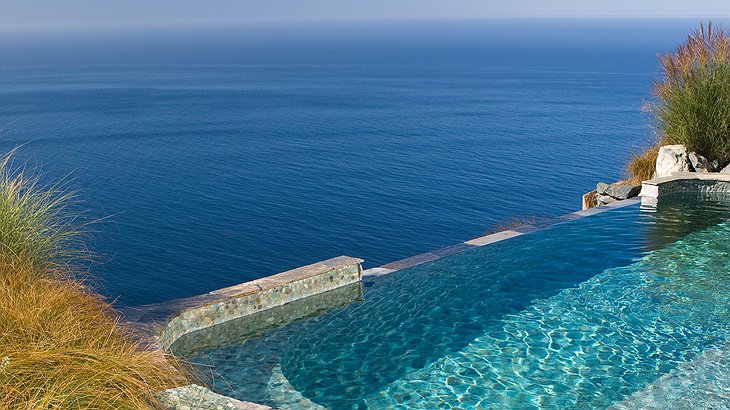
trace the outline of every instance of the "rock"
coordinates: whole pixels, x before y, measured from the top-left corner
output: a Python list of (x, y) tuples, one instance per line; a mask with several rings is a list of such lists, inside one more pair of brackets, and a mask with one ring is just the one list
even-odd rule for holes
[(707, 159), (700, 155), (693, 152), (688, 153), (688, 160), (692, 169), (696, 172), (700, 172), (704, 173), (713, 172), (715, 169), (711, 163)]
[(602, 182), (600, 182), (596, 185), (595, 196), (596, 206), (606, 205), (610, 203), (615, 201), (616, 199), (606, 194), (606, 192), (610, 187), (610, 185)]
[(604, 195), (598, 194), (596, 196), (597, 206), (606, 205), (616, 201), (618, 200), (608, 195)]
[(619, 184), (613, 184), (606, 190), (605, 194), (619, 200), (622, 200), (634, 197), (638, 195), (641, 189), (641, 185)]
[(721, 170), (720, 169), (720, 173), (725, 174), (730, 174), (730, 164), (726, 166)]
[(660, 147), (656, 163), (656, 177), (664, 177), (669, 176), (676, 172), (687, 172), (691, 170), (686, 148), (682, 145), (669, 145)]
[(599, 182), (596, 186), (596, 193), (600, 195), (605, 195), (607, 190), (610, 188), (610, 184)]
[(641, 185), (635, 185), (623, 183), (606, 184), (606, 183), (599, 182), (596, 187), (596, 191), (598, 202), (603, 202), (610, 203), (608, 199), (603, 197), (609, 197), (615, 200), (622, 200), (634, 197), (638, 195), (641, 189)]

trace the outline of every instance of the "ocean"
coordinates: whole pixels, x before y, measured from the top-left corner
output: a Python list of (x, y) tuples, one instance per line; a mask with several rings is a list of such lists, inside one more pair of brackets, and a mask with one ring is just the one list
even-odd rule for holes
[(479, 236), (489, 228), (514, 217), (553, 216), (580, 209), (581, 195), (599, 183), (622, 179), (626, 160), (656, 139), (651, 117), (642, 111), (658, 72), (657, 53), (671, 50), (697, 23), (687, 20), (476, 20), (472, 21), (379, 21), (285, 23), (253, 23), (245, 26), (121, 27), (4, 32), (0, 39), (0, 151), (23, 144), (17, 158), (38, 165), (46, 182), (68, 177), (70, 186), (81, 190), (79, 206), (88, 220), (109, 217), (93, 227), (97, 262), (92, 268), (95, 286), (118, 305), (146, 304), (202, 293), (343, 254), (366, 259), (366, 266), (374, 266)]

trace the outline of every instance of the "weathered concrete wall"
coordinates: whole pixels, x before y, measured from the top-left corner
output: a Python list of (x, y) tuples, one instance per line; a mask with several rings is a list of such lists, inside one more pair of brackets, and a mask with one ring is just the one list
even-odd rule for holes
[(289, 271), (189, 298), (179, 299), (159, 304), (141, 306), (122, 310), (125, 318), (139, 329), (146, 330), (151, 338), (156, 339), (162, 348), (167, 349), (181, 336), (189, 333), (253, 314), (297, 300), (362, 281), (362, 259), (341, 256), (335, 258), (298, 268)]
[(730, 174), (709, 173), (683, 172), (681, 173), (675, 173), (670, 176), (656, 178), (643, 182), (642, 189), (640, 194), (642, 206), (649, 207), (654, 207), (659, 203), (660, 197), (678, 193), (695, 193), (704, 198), (715, 197), (719, 200), (726, 200), (730, 199)]

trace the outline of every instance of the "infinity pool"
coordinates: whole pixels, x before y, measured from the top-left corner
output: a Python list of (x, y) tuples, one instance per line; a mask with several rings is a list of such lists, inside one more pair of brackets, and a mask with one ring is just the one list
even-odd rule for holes
[(724, 345), (730, 324), (730, 208), (725, 201), (676, 196), (653, 211), (641, 210), (637, 204), (572, 221), (365, 281), (365, 294), (355, 302), (279, 328), (247, 334), (192, 349), (196, 338), (212, 338), (204, 332), (184, 337), (175, 348), (196, 363), (218, 392), (242, 399), (284, 408), (377, 409), (566, 408), (604, 408), (616, 404), (709, 349)]

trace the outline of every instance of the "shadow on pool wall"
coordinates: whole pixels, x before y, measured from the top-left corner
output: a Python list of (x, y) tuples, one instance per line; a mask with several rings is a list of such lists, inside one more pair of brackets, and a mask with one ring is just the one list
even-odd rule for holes
[(361, 281), (322, 293), (317, 294), (247, 316), (236, 319), (199, 331), (186, 334), (177, 339), (170, 348), (176, 355), (187, 357), (203, 350), (218, 348), (230, 345), (241, 344), (250, 338), (262, 336), (267, 330), (275, 329), (297, 321), (316, 317), (341, 308), (361, 299), (363, 294), (363, 287)]
[(726, 221), (730, 215), (730, 195), (718, 193), (714, 194), (676, 193), (662, 197), (662, 201), (654, 208), (643, 208), (651, 219), (650, 228), (646, 230), (646, 246), (648, 250), (657, 250), (675, 242), (692, 232), (704, 229)]

